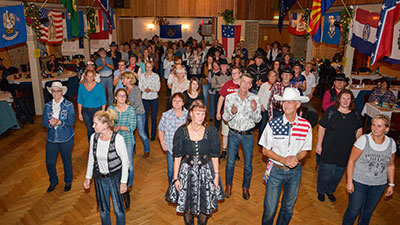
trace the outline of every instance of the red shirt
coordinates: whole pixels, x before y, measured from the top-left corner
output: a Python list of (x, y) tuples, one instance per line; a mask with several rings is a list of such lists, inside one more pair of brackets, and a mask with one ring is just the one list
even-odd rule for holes
[[(219, 95), (225, 98), (226, 98), (226, 96), (237, 91), (239, 89), (239, 85), (234, 83), (233, 79), (225, 83), (219, 92)], [(222, 105), (222, 110), (221, 115), (222, 115), (224, 111), (224, 107)]]

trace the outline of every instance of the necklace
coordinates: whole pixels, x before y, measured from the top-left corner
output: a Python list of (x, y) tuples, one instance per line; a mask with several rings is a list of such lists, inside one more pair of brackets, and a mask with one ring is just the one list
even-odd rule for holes
[(196, 133), (200, 131), (201, 130), (203, 126), (201, 124), (198, 129), (196, 129), (194, 128), (192, 122), (190, 125), (193, 131), (197, 132)]

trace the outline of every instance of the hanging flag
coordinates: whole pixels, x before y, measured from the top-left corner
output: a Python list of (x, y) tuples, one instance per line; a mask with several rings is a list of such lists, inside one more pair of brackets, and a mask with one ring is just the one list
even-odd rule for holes
[(80, 25), (79, 16), (78, 14), (76, 0), (59, 0), (70, 14), (71, 22), (71, 35), (74, 37), (78, 37), (80, 33)]
[(307, 25), (303, 19), (301, 13), (298, 13), (290, 12), (290, 16), (289, 27), (288, 31), (292, 34), (301, 36), (306, 34), (306, 29)]
[(110, 0), (96, 0), (103, 12), (104, 12), (106, 16), (107, 17), (103, 18), (106, 22), (109, 32), (112, 33), (112, 27), (111, 16), (112, 18), (111, 11)]
[(67, 31), (67, 37), (68, 39), (72, 39), (79, 38), (84, 36), (84, 26), (83, 15), (83, 11), (79, 11), (81, 12), (78, 12), (79, 18), (80, 30), (79, 30), (80, 32), (78, 36), (73, 36), (71, 32), (71, 21), (68, 17), (68, 12), (65, 12), (66, 23)]
[(371, 65), (372, 65), (385, 56), (389, 58), (384, 60), (391, 63), (400, 64), (400, 4), (400, 0), (384, 0), (380, 16), (380, 20), (378, 24), (377, 35), (377, 40), (374, 45), (373, 49), (374, 49), (371, 55)]
[(2, 48), (26, 42), (27, 40), (27, 34), (25, 21), (24, 10), (24, 5), (17, 5), (19, 6), (0, 7), (0, 48)]
[(340, 12), (326, 13), (324, 17), (324, 23), (322, 37), (322, 41), (323, 43), (340, 45), (341, 36), (341, 33), (340, 28), (334, 25), (335, 21), (340, 21), (340, 16), (341, 12), (339, 11)]
[(232, 58), (232, 55), (235, 49), (236, 44), (241, 41), (240, 40), (241, 30), (241, 25), (222, 25), (222, 41), (223, 47), (225, 50), (227, 58)]
[(100, 8), (100, 10), (96, 10), (95, 19), (95, 24), (96, 32), (94, 33), (98, 33), (103, 31), (103, 19), (102, 14), (103, 16), (103, 12)]
[(181, 25), (160, 25), (160, 38), (175, 39), (183, 38), (182, 37)]
[[(111, 8), (110, 26), (111, 25), (112, 30), (116, 29), (115, 28), (114, 21), (114, 12)], [(108, 31), (111, 29), (108, 26), (107, 21), (103, 19), (103, 30)], [(107, 16), (103, 11), (102, 14), (102, 18), (106, 18)]]
[(308, 30), (311, 35), (312, 35), (315, 42), (318, 43), (321, 41), (321, 22), (322, 18), (329, 7), (333, 4), (334, 0), (313, 0), (312, 8), (310, 14), (309, 22), (309, 26)]
[(282, 32), (283, 22), (284, 18), (287, 14), (288, 12), (297, 1), (298, 0), (280, 0), (279, 16), (278, 27), (279, 27), (279, 31)]
[(53, 10), (50, 10), (43, 8), (40, 11), (40, 20), (45, 22), (41, 24), (41, 32), (42, 36), (40, 38), (41, 41), (46, 42), (53, 44), (61, 43), (62, 42), (63, 34), (63, 25), (62, 12)]
[(377, 41), (376, 36), (380, 14), (372, 12), (358, 8), (356, 11), (355, 19), (353, 25), (353, 33), (351, 42), (351, 46), (355, 48), (362, 53), (366, 55), (370, 56), (373, 50), (373, 44)]

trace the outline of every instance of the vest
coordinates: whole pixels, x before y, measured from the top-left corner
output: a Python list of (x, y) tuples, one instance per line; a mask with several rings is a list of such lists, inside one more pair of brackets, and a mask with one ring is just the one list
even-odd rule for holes
[(385, 138), (389, 138), (389, 145), (384, 151), (380, 151), (374, 150), (371, 146), (369, 142), (369, 138), (370, 137), (366, 136), (366, 144), (364, 148), (362, 153), (357, 161), (356, 161), (353, 174), (353, 180), (366, 185), (372, 185), (376, 186), (379, 185), (383, 185), (387, 183), (387, 173), (388, 165), (392, 158), (392, 148), (393, 140), (388, 137)]
[[(115, 146), (115, 138), (117, 134), (116, 132), (113, 132), (109, 145), (107, 161), (108, 161), (108, 169), (110, 174), (117, 171), (122, 169), (122, 162), (120, 158), (117, 153)], [(96, 133), (94, 137), (93, 149), (94, 163), (94, 172), (100, 173), (100, 172), (97, 160), (97, 153), (96, 155), (97, 149), (98, 139), (100, 134)]]
[(330, 103), (334, 102), (335, 100), (336, 102), (337, 94), (335, 88), (332, 88), (328, 91), (330, 91)]

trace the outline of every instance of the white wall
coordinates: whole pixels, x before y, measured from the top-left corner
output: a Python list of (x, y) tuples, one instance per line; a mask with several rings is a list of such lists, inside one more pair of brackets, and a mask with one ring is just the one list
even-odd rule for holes
[[(182, 24), (180, 25), (186, 24), (190, 27), (186, 30), (182, 29), (182, 40), (187, 40), (190, 36), (199, 41), (203, 38), (198, 32), (198, 29), (202, 19), (204, 20), (204, 23), (208, 23), (209, 20), (213, 20), (210, 18), (167, 18), (169, 22), (169, 25), (177, 25)], [(152, 23), (155, 17), (141, 17), (139, 18), (132, 18), (133, 30), (133, 38), (137, 39), (138, 38), (144, 39), (145, 38), (151, 39), (155, 33), (156, 34), (159, 35), (160, 33), (158, 25), (155, 25), (152, 31), (148, 30), (147, 25)], [(173, 39), (164, 39), (167, 40), (175, 40)], [(127, 18), (123, 18), (124, 20)]]

